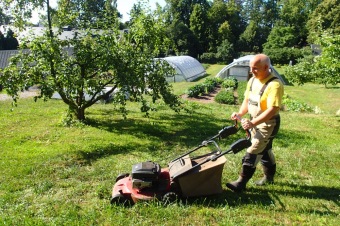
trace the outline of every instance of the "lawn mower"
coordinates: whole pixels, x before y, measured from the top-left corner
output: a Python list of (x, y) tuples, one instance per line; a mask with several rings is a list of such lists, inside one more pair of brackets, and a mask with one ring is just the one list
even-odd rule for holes
[[(163, 201), (167, 203), (173, 202), (180, 198), (184, 198), (201, 196), (205, 196), (222, 193), (221, 181), (223, 168), (226, 161), (225, 154), (231, 153), (235, 154), (244, 149), (251, 146), (250, 135), (249, 131), (246, 131), (246, 138), (242, 138), (231, 144), (230, 148), (226, 151), (222, 151), (216, 141), (217, 138), (222, 139), (238, 132), (237, 120), (234, 125), (225, 127), (218, 132), (218, 134), (203, 142), (195, 148), (176, 158), (169, 163), (167, 168), (161, 168), (159, 164), (152, 161), (138, 163), (132, 166), (132, 172), (128, 173), (120, 174), (117, 178), (112, 190), (111, 204), (125, 204), (129, 205), (137, 203), (139, 201), (146, 201), (155, 199)], [(190, 154), (211, 144), (215, 150), (211, 152), (190, 158)]]

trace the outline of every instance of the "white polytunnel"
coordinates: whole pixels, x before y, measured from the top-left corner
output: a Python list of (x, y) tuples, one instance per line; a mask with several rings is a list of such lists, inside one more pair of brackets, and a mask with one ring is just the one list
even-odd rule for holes
[(162, 58), (166, 61), (175, 69), (176, 73), (174, 77), (168, 77), (167, 80), (169, 82), (178, 82), (185, 81), (190, 82), (195, 80), (205, 75), (206, 73), (205, 69), (204, 68), (200, 62), (194, 58), (189, 56), (170, 56), (172, 57), (168, 57)]
[[(221, 78), (234, 77), (238, 80), (241, 81), (247, 81), (249, 77), (248, 77), (250, 70), (249, 65), (249, 61), (255, 56), (253, 55), (247, 55), (234, 60), (233, 62), (223, 68), (216, 76)], [(273, 75), (280, 79), (283, 83), (283, 84), (287, 84), (286, 83), (282, 77), (272, 65), (271, 64), (270, 68)]]

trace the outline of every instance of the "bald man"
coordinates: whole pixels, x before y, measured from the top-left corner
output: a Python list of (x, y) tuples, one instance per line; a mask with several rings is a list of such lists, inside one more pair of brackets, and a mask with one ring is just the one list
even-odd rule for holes
[(244, 100), (238, 112), (233, 112), (230, 118), (234, 120), (239, 119), (247, 113), (250, 115), (250, 119), (242, 119), (241, 122), (243, 129), (250, 130), (252, 138), (252, 145), (248, 148), (246, 153), (242, 160), (242, 168), (238, 180), (226, 184), (226, 186), (230, 189), (236, 192), (240, 192), (246, 189), (246, 185), (253, 175), (256, 169), (256, 166), (260, 160), (263, 167), (264, 177), (260, 180), (254, 183), (258, 185), (263, 185), (274, 182), (274, 176), (276, 172), (276, 164), (274, 155), (272, 151), (272, 142), (280, 127), (280, 118), (279, 111), (281, 107), (284, 90), (282, 82), (271, 74), (270, 64), (271, 65), (269, 57), (263, 54), (258, 54), (253, 57), (249, 64), (251, 73), (254, 75), (248, 82), (244, 96), (245, 96)]

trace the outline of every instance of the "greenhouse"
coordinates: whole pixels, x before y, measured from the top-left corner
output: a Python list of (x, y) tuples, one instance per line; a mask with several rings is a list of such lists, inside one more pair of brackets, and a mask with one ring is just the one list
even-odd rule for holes
[(204, 68), (201, 63), (194, 58), (189, 56), (170, 56), (172, 57), (168, 57), (162, 58), (166, 61), (175, 69), (176, 73), (174, 77), (168, 77), (167, 80), (169, 82), (176, 82), (185, 81), (189, 82), (201, 77), (205, 75), (206, 73), (205, 69)]
[[(233, 62), (223, 68), (216, 76), (217, 77), (225, 78), (230, 77), (235, 77), (237, 80), (242, 81), (246, 81), (250, 78), (250, 74), (249, 61), (255, 56), (253, 55), (247, 55), (234, 60)], [(286, 84), (282, 77), (272, 65), (271, 64), (270, 68), (273, 75), (280, 79), (283, 83), (284, 84)]]

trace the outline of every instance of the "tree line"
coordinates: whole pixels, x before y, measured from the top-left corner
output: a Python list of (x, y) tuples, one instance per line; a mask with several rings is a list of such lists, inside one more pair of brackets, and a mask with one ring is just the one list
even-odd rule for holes
[[(173, 45), (167, 54), (181, 55), (185, 54), (196, 58), (205, 63), (230, 63), (233, 59), (246, 54), (263, 52), (269, 55), (275, 64), (287, 64), (291, 61), (295, 61), (310, 52), (310, 44), (314, 44), (324, 30), (331, 30), (335, 34), (340, 34), (340, 0), (237, 0), (166, 0), (166, 6), (158, 9), (158, 16), (163, 17), (167, 25), (167, 34), (173, 41)], [(138, 13), (141, 9), (142, 3), (138, 3), (132, 10), (131, 14)], [(129, 22), (124, 25), (129, 27)]]
[[(165, 7), (158, 6), (154, 16), (160, 17), (165, 21), (168, 37), (172, 40), (173, 44), (165, 54), (172, 55), (189, 55), (205, 63), (230, 63), (234, 58), (251, 53), (263, 52), (269, 55), (275, 64), (287, 64), (295, 61), (311, 51), (307, 47), (314, 43), (324, 30), (331, 29), (334, 34), (340, 34), (340, 0), (212, 0), (166, 0)], [(52, 23), (60, 25), (59, 17), (65, 17), (65, 8), (70, 15), (62, 22), (65, 26), (95, 28), (103, 28), (107, 22), (113, 23), (107, 19), (115, 16), (119, 19), (123, 15), (117, 11), (117, 0), (101, 0), (97, 1), (85, 0), (59, 0), (57, 9), (51, 9)], [(120, 29), (128, 29), (133, 22), (133, 16), (145, 9), (149, 1), (140, 1), (132, 7), (130, 21), (124, 22), (118, 21)], [(47, 16), (41, 18), (42, 22), (47, 22)], [(30, 1), (33, 3), (38, 1)]]
[(227, 1), (219, 0), (210, 1), (204, 0), (167, 0), (167, 10), (164, 11), (168, 19), (170, 37), (174, 39), (176, 52), (180, 54), (187, 54), (199, 58), (203, 61), (229, 63), (232, 59), (245, 54), (263, 52), (269, 55), (274, 63), (279, 64), (288, 64), (290, 60), (295, 60), (303, 56), (304, 52), (304, 48), (314, 43), (323, 30), (328, 29), (333, 29), (338, 35), (340, 31), (340, 20), (338, 16), (340, 12), (340, 1), (336, 0), (285, 0), (281, 1), (277, 0), (231, 0)]
[[(166, 82), (166, 77), (174, 76), (174, 70), (168, 65), (157, 59), (170, 55), (188, 55), (199, 59), (203, 62), (212, 63), (218, 62), (229, 63), (233, 58), (250, 53), (264, 52), (270, 56), (274, 64), (283, 64), (298, 59), (305, 54), (308, 45), (315, 41), (320, 42), (324, 52), (317, 60), (317, 64), (313, 64), (314, 57), (304, 65), (311, 66), (307, 70), (296, 73), (299, 84), (318, 77), (319, 73), (329, 73), (328, 78), (335, 72), (335, 79), (332, 83), (338, 83), (339, 63), (339, 0), (287, 0), (283, 1), (271, 0), (241, 0), (227, 1), (217, 0), (213, 1), (201, 0), (166, 0), (166, 7), (159, 7), (153, 11), (149, 10), (147, 1), (139, 1), (130, 11), (130, 20), (126, 23), (122, 23), (116, 0), (58, 0), (58, 8), (52, 8), (49, 0), (4, 0), (5, 6), (12, 9), (11, 23), (18, 28), (24, 28), (34, 9), (44, 9), (46, 15), (40, 19), (46, 28), (43, 35), (31, 40), (29, 36), (20, 43), (20, 49), (29, 49), (29, 51), (21, 51), (11, 59), (9, 65), (0, 72), (0, 82), (16, 102), (18, 93), (26, 87), (36, 84), (40, 85), (40, 92), (36, 99), (48, 100), (55, 92), (59, 93), (63, 102), (69, 107), (64, 122), (69, 125), (74, 119), (85, 121), (86, 109), (101, 100), (110, 100), (120, 111), (123, 116), (127, 115), (126, 103), (128, 99), (139, 102), (141, 111), (147, 113), (154, 109), (154, 105), (159, 99), (176, 111), (183, 107), (178, 97), (172, 93), (172, 86)], [(66, 25), (75, 28), (74, 36), (66, 40), (60, 40), (58, 36)], [(301, 74), (315, 69), (315, 74), (304, 76), (301, 81)], [(327, 38), (323, 38), (327, 29)], [(86, 94), (90, 96), (89, 100), (85, 98)], [(128, 28), (128, 32), (120, 31)]]

